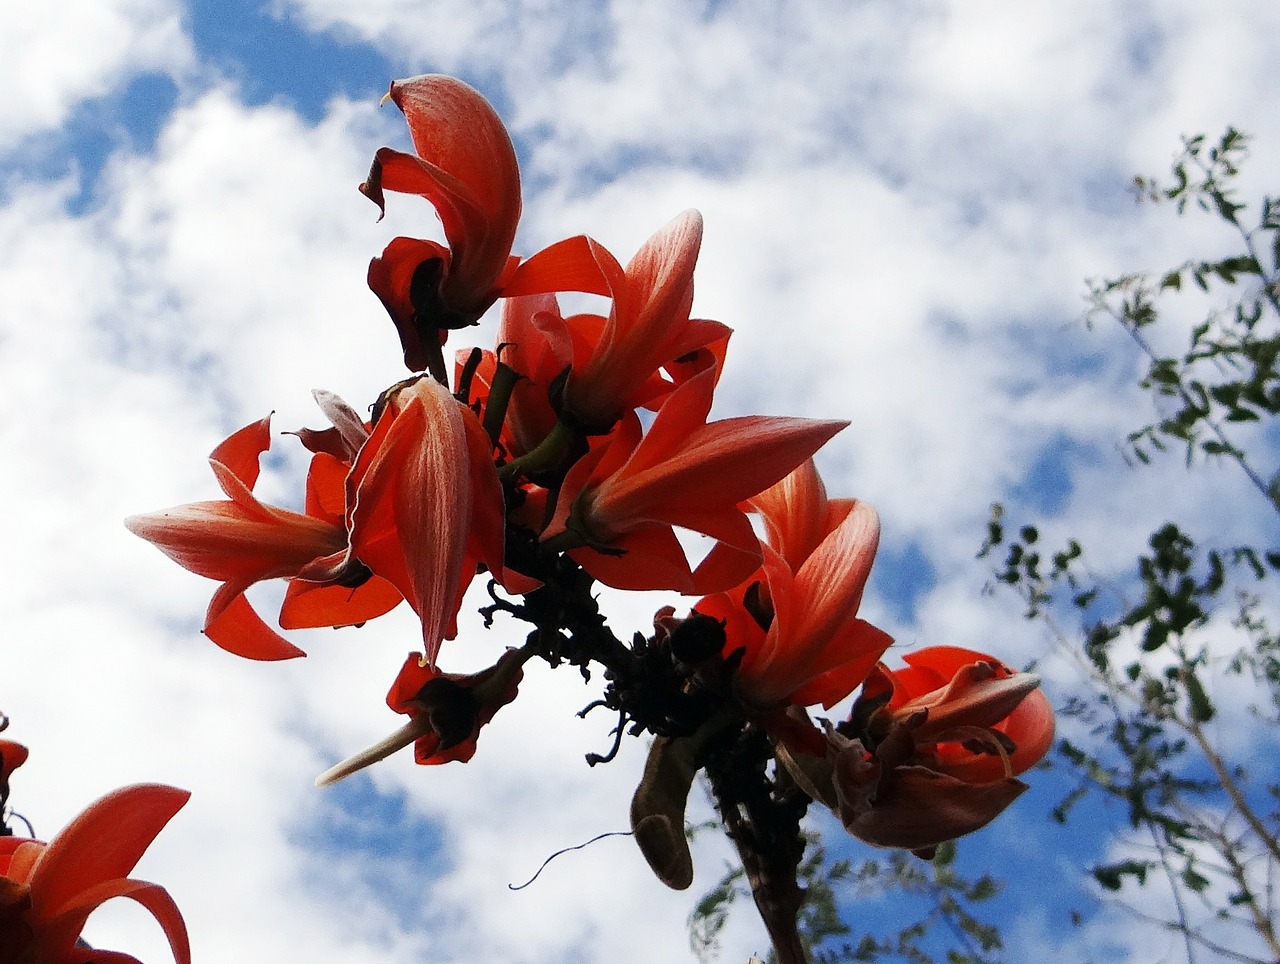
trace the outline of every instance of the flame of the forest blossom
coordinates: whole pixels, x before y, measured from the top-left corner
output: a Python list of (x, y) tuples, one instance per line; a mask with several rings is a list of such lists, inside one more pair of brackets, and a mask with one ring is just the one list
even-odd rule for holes
[(910, 654), (905, 669), (878, 668), (867, 681), (847, 727), (856, 737), (828, 728), (829, 751), (835, 800), (827, 800), (850, 833), (871, 844), (909, 849), (926, 855), (939, 844), (977, 830), (995, 818), (1028, 787), (1014, 777), (1039, 761), (1051, 746), (1055, 726), (1052, 711), (1033, 674), (1014, 672), (991, 656), (955, 647), (933, 647)]
[[(1056, 726), (1052, 709), (1034, 674), (1015, 672), (993, 657), (960, 647), (929, 647), (904, 655), (907, 666), (893, 671), (879, 666), (892, 690), (886, 709), (897, 722), (911, 721), (925, 710), (924, 718), (910, 727), (918, 745), (930, 744), (931, 767), (972, 783), (1023, 773), (1040, 760), (1051, 747)], [(991, 731), (999, 741), (1013, 744), (1005, 753), (970, 742), (968, 734), (974, 728)]]
[(880, 520), (869, 504), (851, 499), (829, 500), (811, 459), (777, 484), (750, 501), (764, 517), (769, 544), (764, 547), (764, 564), (755, 578), (736, 589), (700, 600), (695, 610), (724, 621), (726, 629), (725, 656), (742, 651), (735, 678), (739, 694), (747, 703), (762, 707), (784, 704), (803, 706), (819, 703), (829, 707), (849, 694), (866, 676), (892, 641), (890, 636), (857, 615), (878, 545)]
[[(714, 347), (710, 355), (721, 354), (731, 330), (717, 322), (689, 318), (693, 297), (693, 275), (704, 226), (698, 211), (685, 211), (650, 238), (624, 269), (608, 250), (587, 236), (575, 236), (548, 247), (519, 266), (504, 291), (505, 295), (532, 294), (553, 291), (580, 291), (612, 298), (610, 316), (579, 315), (564, 320), (564, 330), (549, 338), (562, 363), (572, 368), (561, 401), (563, 417), (589, 432), (605, 432), (630, 409), (651, 404), (673, 385), (657, 376), (658, 371), (699, 350)], [(699, 367), (719, 368), (708, 360)]]
[(415, 762), (426, 765), (469, 761), (475, 753), (480, 730), (501, 708), (515, 699), (529, 652), (509, 649), (493, 666), (474, 674), (445, 673), (428, 664), (420, 653), (409, 653), (387, 696), (387, 704), (393, 711), (410, 716), (409, 722), (382, 741), (336, 765), (316, 779), (317, 786), (328, 785), (383, 759), (410, 744), (414, 746)]
[(466, 588), (481, 562), (513, 591), (526, 591), (537, 583), (503, 570), (503, 494), (491, 456), (491, 443), (473, 412), (458, 403), (445, 387), (429, 378), (416, 378), (385, 393), (385, 407), (351, 472), (356, 494), (351, 520), (351, 553), (398, 589), (420, 618), (427, 663), (433, 666), (442, 641), (457, 635), (456, 617)]
[(189, 792), (166, 786), (146, 784), (120, 788), (90, 805), (47, 844), (18, 837), (0, 837), (0, 961), (22, 964), (120, 964), (137, 960), (121, 953), (76, 946), (88, 916), (103, 903), (115, 897), (130, 897), (151, 912), (165, 932), (176, 963), (190, 964), (189, 938), (181, 915), (166, 889), (127, 877), (161, 829), (189, 799)]
[(474, 756), (480, 729), (490, 721), (499, 709), (513, 701), (523, 676), (523, 656), (518, 650), (508, 650), (494, 666), (474, 674), (448, 674), (426, 665), (417, 653), (410, 654), (387, 695), (388, 706), (397, 713), (407, 715), (426, 730), (414, 743), (415, 762), (425, 765), (435, 765), (453, 761), (466, 762)]
[[(692, 595), (725, 589), (744, 580), (760, 563), (759, 541), (739, 504), (783, 478), (849, 423), (763, 416), (748, 416), (707, 423), (716, 373), (709, 369), (687, 381), (664, 401), (647, 433), (641, 434), (639, 421), (633, 412), (571, 468), (562, 485), (555, 514), (544, 535), (544, 540), (564, 539), (583, 544), (569, 552), (598, 581), (622, 589), (672, 589)], [(700, 564), (692, 571), (672, 527), (679, 526), (713, 537), (718, 542)]]
[(419, 194), (432, 203), (441, 221), (448, 247), (433, 241), (402, 237), (394, 239), (370, 265), (368, 283), (387, 309), (399, 332), (406, 365), (415, 372), (427, 368), (429, 355), (437, 352), (446, 330), (474, 324), (494, 302), (516, 261), (510, 254), (521, 211), (520, 180), (515, 151), (504, 124), (482, 95), (462, 81), (443, 75), (424, 75), (392, 82), (388, 96), (404, 113), (416, 153), (410, 154), (385, 147), (377, 151), (368, 177), (359, 189), (385, 211), (384, 191)]
[(219, 646), (241, 657), (263, 660), (286, 659), (305, 654), (264, 623), (244, 595), (251, 585), (267, 579), (304, 577), (314, 583), (342, 584), (343, 588), (322, 608), (312, 608), (296, 618), (293, 625), (342, 625), (358, 623), (390, 610), (399, 599), (388, 587), (369, 582), (367, 570), (349, 563), (347, 532), (340, 509), (330, 504), (341, 489), (347, 470), (334, 456), (313, 459), (306, 514), (262, 504), (252, 493), (259, 474), (259, 460), (270, 444), (270, 416), (233, 433), (210, 455), (210, 465), (227, 499), (194, 503), (125, 519), (126, 526), (190, 571), (222, 583), (209, 606), (203, 631)]

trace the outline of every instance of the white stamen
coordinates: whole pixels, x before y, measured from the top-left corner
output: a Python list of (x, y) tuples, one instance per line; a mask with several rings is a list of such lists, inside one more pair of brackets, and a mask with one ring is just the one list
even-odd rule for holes
[(408, 721), (404, 726), (377, 743), (355, 754), (327, 770), (315, 779), (315, 786), (320, 787), (332, 784), (360, 770), (384, 759), (393, 753), (410, 745), (417, 739), (433, 731), (433, 727), (425, 715)]

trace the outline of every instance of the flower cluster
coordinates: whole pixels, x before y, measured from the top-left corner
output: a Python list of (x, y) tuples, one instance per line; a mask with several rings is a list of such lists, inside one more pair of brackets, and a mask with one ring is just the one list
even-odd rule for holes
[[(981, 654), (945, 648), (908, 656), (908, 670), (890, 670), (880, 662), (892, 639), (858, 614), (880, 535), (878, 517), (864, 501), (828, 497), (812, 458), (847, 422), (752, 415), (715, 420), (709, 417), (732, 331), (722, 323), (691, 316), (703, 218), (688, 210), (661, 227), (626, 263), (585, 234), (561, 240), (526, 258), (512, 253), (522, 210), (517, 155), (502, 121), (479, 93), (454, 78), (431, 74), (393, 83), (388, 95), (407, 119), (414, 151), (380, 149), (360, 190), (385, 213), (388, 193), (419, 194), (435, 206), (444, 241), (396, 236), (370, 264), (368, 282), (396, 327), (409, 376), (381, 393), (368, 420), (331, 392), (315, 393), (331, 427), (292, 433), (311, 455), (301, 511), (266, 505), (254, 493), (262, 456), (271, 445), (269, 418), (249, 424), (214, 449), (209, 461), (224, 498), (129, 518), (126, 525), (188, 569), (218, 582), (203, 628), (216, 644), (241, 657), (284, 660), (302, 652), (257, 613), (245, 593), (263, 579), (289, 580), (277, 621), (281, 630), (363, 624), (405, 601), (421, 620), (421, 645), (395, 677), (387, 704), (410, 720), (398, 733), (321, 777), (332, 781), (411, 743), (420, 764), (470, 760), (482, 725), (516, 696), (528, 658), (605, 668), (608, 685), (597, 704), (620, 714), (616, 735), (651, 733), (656, 739), (631, 811), (637, 840), (661, 878), (680, 887), (692, 877), (682, 819), (690, 783), (705, 768), (727, 818), (797, 820), (810, 800), (828, 805), (851, 833), (872, 843), (921, 851), (984, 825), (1019, 793), (1016, 775), (1040, 758), (1052, 737), (1052, 715), (1033, 678)], [(438, 667), (443, 641), (455, 638), (464, 593), (482, 571), (492, 578), (487, 620), (500, 611), (533, 625), (526, 642), (478, 674), (447, 673)], [(612, 634), (594, 606), (593, 581), (622, 590), (666, 590), (697, 598), (686, 617), (660, 611), (652, 637), (625, 644)], [(449, 367), (443, 354), (450, 331), (476, 324), (495, 305), (501, 314), (494, 350), (461, 350)], [(862, 687), (848, 720), (815, 724), (806, 708), (832, 707)], [(571, 292), (600, 297), (600, 313), (564, 314), (559, 296)], [(690, 552), (678, 529), (706, 537), (700, 551)]]

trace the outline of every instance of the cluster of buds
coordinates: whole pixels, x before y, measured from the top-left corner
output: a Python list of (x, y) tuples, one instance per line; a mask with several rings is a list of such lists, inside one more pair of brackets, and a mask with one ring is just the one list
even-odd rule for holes
[[(251, 659), (288, 659), (302, 652), (256, 612), (244, 593), (261, 580), (287, 578), (279, 628), (362, 625), (405, 601), (421, 620), (422, 640), (392, 684), (387, 703), (410, 720), (399, 732), (320, 778), (334, 780), (410, 744), (424, 765), (471, 759), (481, 726), (516, 695), (528, 658), (603, 669), (607, 685), (597, 704), (620, 714), (615, 736), (649, 734), (655, 739), (631, 812), (637, 840), (660, 878), (679, 888), (693, 879), (682, 818), (691, 782), (704, 769), (759, 893), (789, 864), (793, 887), (798, 821), (810, 801), (828, 805), (861, 840), (921, 852), (987, 823), (1024, 788), (1015, 776), (1042, 757), (1052, 737), (1053, 717), (1035, 679), (982, 654), (956, 649), (924, 650), (893, 671), (880, 662), (892, 639), (857, 615), (880, 535), (877, 515), (864, 501), (828, 498), (812, 458), (847, 422), (760, 416), (708, 420), (732, 329), (690, 314), (703, 219), (688, 210), (657, 231), (626, 264), (590, 236), (570, 237), (525, 258), (511, 254), (522, 208), (516, 152), (502, 121), (479, 93), (454, 78), (431, 74), (393, 83), (388, 96), (406, 116), (415, 152), (380, 149), (360, 190), (384, 211), (387, 191), (421, 195), (435, 207), (445, 242), (397, 236), (370, 265), (368, 283), (394, 321), (410, 376), (382, 392), (367, 419), (331, 392), (315, 394), (332, 427), (293, 433), (311, 454), (302, 512), (266, 505), (253, 494), (261, 457), (271, 444), (269, 418), (246, 426), (213, 450), (210, 463), (225, 498), (130, 518), (127, 526), (190, 570), (219, 582), (203, 629), (219, 647)], [(500, 611), (534, 625), (525, 643), (479, 674), (446, 673), (437, 665), (443, 641), (454, 638), (465, 591), (481, 571), (492, 578), (487, 620)], [(608, 629), (590, 592), (595, 581), (622, 590), (665, 590), (697, 598), (683, 618), (664, 607), (650, 636), (625, 644)], [(451, 372), (443, 354), (449, 331), (473, 325), (500, 303), (496, 348), (458, 351)], [(607, 313), (562, 314), (558, 295), (573, 292), (607, 298)], [(832, 707), (862, 688), (848, 721), (814, 723), (807, 707)], [(709, 551), (690, 557), (677, 529), (708, 536)]]

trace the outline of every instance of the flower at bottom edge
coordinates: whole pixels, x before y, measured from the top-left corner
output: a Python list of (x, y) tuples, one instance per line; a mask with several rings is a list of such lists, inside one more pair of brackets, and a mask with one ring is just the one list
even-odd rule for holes
[(136, 959), (116, 952), (87, 949), (77, 941), (89, 914), (112, 897), (130, 897), (151, 912), (164, 931), (177, 964), (190, 964), (190, 947), (184, 920), (166, 889), (126, 877), (161, 830), (191, 796), (187, 791), (156, 784), (139, 784), (116, 789), (89, 806), (48, 843), (13, 837), (0, 837), (0, 961), (16, 964), (118, 964)]

